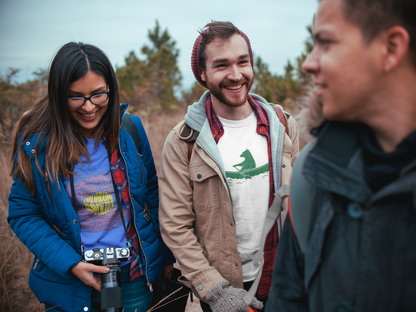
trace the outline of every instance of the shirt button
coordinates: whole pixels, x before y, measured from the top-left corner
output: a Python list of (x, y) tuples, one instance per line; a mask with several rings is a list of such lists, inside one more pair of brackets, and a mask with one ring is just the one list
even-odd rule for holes
[(235, 263), (235, 266), (238, 267), (238, 263)]
[(282, 168), (285, 168), (286, 166), (286, 164), (284, 163), (282, 163)]
[(30, 142), (28, 140), (26, 143), (26, 146), (29, 146), (30, 144)]
[(201, 285), (199, 285), (198, 288), (199, 291), (202, 291), (203, 290), (203, 286)]
[(85, 308), (82, 310), (87, 311), (90, 309), (88, 307), (83, 307)]
[(200, 180), (202, 176), (199, 172), (197, 175), (198, 180), (199, 178)]
[(354, 202), (350, 202), (352, 203), (349, 203), (347, 208), (347, 212), (350, 217), (354, 219), (358, 219), (362, 218), (363, 214), (363, 210), (359, 204)]
[(77, 224), (77, 220), (73, 220), (73, 224)]
[(35, 153), (35, 149), (32, 149), (31, 152), (33, 155)]

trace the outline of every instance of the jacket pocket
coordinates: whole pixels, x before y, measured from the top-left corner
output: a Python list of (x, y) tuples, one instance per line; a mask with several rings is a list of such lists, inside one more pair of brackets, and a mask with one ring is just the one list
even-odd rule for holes
[(220, 179), (215, 171), (211, 167), (205, 166), (197, 166), (195, 167), (190, 167), (189, 169), (190, 179), (193, 183), (193, 203), (195, 209), (204, 210), (210, 210), (218, 206), (219, 196)]

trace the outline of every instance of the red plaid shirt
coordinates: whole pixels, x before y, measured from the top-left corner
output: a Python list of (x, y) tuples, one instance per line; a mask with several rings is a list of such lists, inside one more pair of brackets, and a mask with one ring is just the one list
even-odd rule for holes
[(111, 156), (110, 165), (115, 183), (119, 191), (121, 198), (130, 212), (130, 221), (127, 227), (127, 237), (132, 247), (132, 254), (130, 268), (130, 282), (143, 275), (144, 271), (142, 265), (139, 243), (138, 235), (135, 229), (133, 222), (134, 219), (127, 180), (125, 169), (125, 165), (121, 156), (119, 149), (115, 149)]
[[(262, 274), (257, 295), (258, 298), (263, 298), (267, 297), (271, 286), (273, 267), (279, 240), (277, 222), (276, 222), (266, 238), (264, 253), (264, 262)], [(270, 189), (269, 208), (274, 201), (274, 186), (273, 171), (271, 147), (270, 126), (266, 112), (262, 109), (260, 105), (255, 102), (249, 94), (248, 96), (248, 100), (254, 111), (257, 117), (257, 132), (261, 135), (266, 136), (267, 140), (270, 177)], [(212, 108), (211, 97), (208, 97), (206, 104), (207, 116), (213, 137), (217, 145), (224, 132), (224, 127)]]

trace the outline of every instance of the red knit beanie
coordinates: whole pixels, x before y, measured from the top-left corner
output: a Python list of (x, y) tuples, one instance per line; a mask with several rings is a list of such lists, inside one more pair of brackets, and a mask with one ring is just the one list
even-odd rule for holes
[[(199, 64), (198, 57), (198, 55), (200, 43), (202, 39), (202, 35), (200, 34), (195, 41), (192, 52), (191, 61), (191, 65), (194, 76), (201, 86), (207, 88), (206, 82), (201, 79), (202, 70)], [(251, 66), (254, 67), (254, 64), (253, 55), (249, 39), (248, 38), (241, 30), (240, 32), (241, 34), (246, 41), (248, 46)], [(209, 31), (209, 28), (203, 31)]]

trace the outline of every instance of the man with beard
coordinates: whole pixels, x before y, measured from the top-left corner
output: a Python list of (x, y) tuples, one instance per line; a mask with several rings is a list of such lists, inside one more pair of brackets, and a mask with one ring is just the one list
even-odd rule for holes
[(310, 230), (296, 226), (299, 206), (291, 205), (290, 222), (286, 222), (276, 259), (273, 280), (266, 311), (309, 311), (313, 312), (352, 311), (358, 312), (371, 311), (416, 311), (416, 87), (416, 0), (320, 0), (312, 34), (316, 45), (303, 64), (303, 69), (313, 75), (316, 95), (321, 103), (320, 110), (312, 113), (310, 117), (322, 115), (327, 120), (312, 132), (316, 137), (305, 156), (301, 169), (304, 177), (311, 185), (311, 195), (309, 199), (310, 219), (306, 226)]
[[(199, 101), (190, 106), (184, 120), (173, 129), (166, 140), (162, 156), (159, 174), (160, 200), (160, 220), (162, 236), (180, 264), (182, 275), (180, 280), (202, 299), (201, 306), (204, 311), (247, 311), (248, 307), (242, 299), (258, 273), (263, 275), (256, 297), (262, 302), (266, 302), (271, 282), (270, 277), (277, 248), (279, 227), (277, 221), (266, 240), (263, 272), (259, 272), (261, 264), (252, 262), (254, 255), (261, 247), (261, 236), (266, 214), (274, 198), (274, 194), (281, 184), (289, 181), (292, 165), (298, 153), (298, 127), (293, 117), (283, 112), (280, 106), (276, 107), (257, 95), (248, 93), (254, 80), (253, 65), (253, 56), (249, 40), (246, 35), (229, 22), (213, 22), (206, 25), (195, 42), (192, 55), (192, 68), (197, 81), (207, 89)], [(250, 306), (260, 311), (264, 305), (255, 298)], [(286, 208), (282, 214), (283, 222), (286, 215)]]

